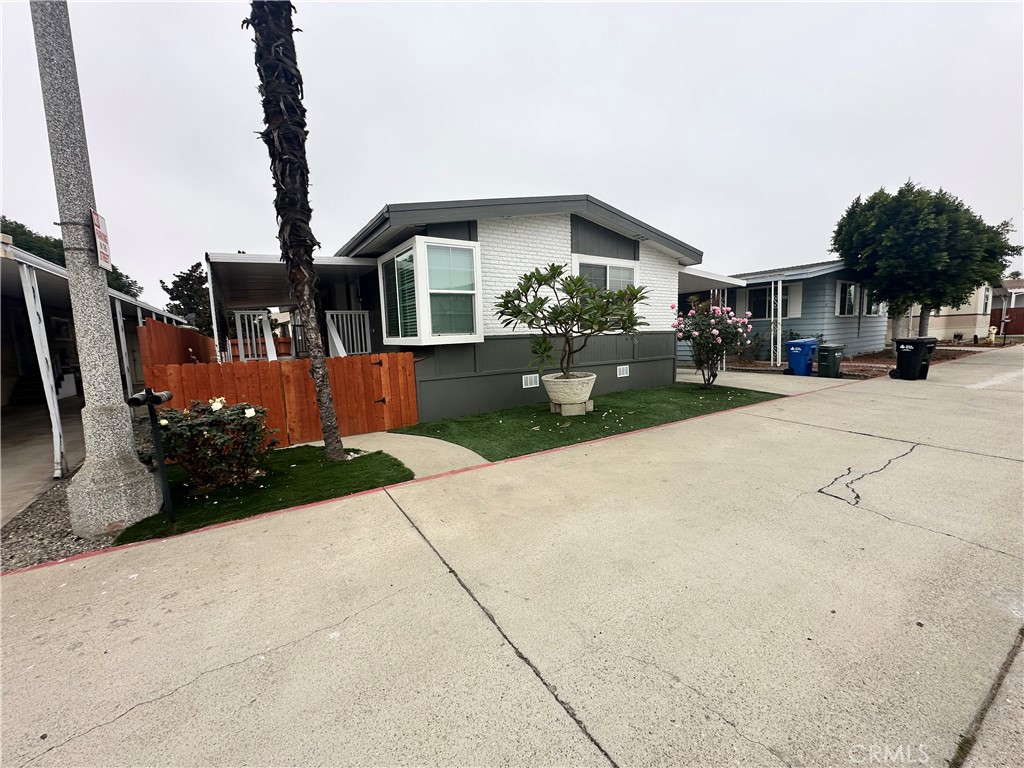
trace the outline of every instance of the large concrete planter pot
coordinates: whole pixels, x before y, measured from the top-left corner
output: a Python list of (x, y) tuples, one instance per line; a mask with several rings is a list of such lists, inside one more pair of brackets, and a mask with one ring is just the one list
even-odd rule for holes
[(571, 378), (563, 378), (561, 373), (548, 374), (540, 377), (550, 400), (551, 412), (566, 415), (582, 415), (593, 410), (593, 401), (589, 398), (596, 380), (596, 374), (587, 372), (579, 372), (571, 374)]

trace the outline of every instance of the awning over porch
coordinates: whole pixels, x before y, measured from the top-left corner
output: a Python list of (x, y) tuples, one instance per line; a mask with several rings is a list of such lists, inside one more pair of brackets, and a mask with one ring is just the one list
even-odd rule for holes
[(747, 282), (743, 279), (714, 273), (689, 266), (679, 268), (678, 281), (678, 294), (685, 295), (704, 292), (705, 291), (745, 287)]
[[(288, 306), (293, 304), (286, 269), (278, 255), (206, 253), (206, 262), (211, 291), (216, 294), (218, 309), (230, 311)], [(345, 257), (314, 256), (314, 265), (321, 282), (329, 284), (350, 282), (376, 269), (376, 260)]]

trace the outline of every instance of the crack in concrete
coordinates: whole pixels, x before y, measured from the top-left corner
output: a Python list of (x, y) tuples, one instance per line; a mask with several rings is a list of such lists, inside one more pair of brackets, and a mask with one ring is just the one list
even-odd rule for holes
[(458, 573), (449, 563), (393, 496), (388, 488), (383, 488), (384, 492), (416, 532), (433, 552), (462, 589), (477, 606), (520, 660), (526, 665), (554, 699), (558, 703), (581, 732), (607, 761), (612, 768), (620, 767), (605, 748), (590, 731), (573, 707), (558, 694), (555, 686), (547, 681), (535, 663), (521, 651), (497, 621), (494, 615), (483, 604)]
[(701, 699), (703, 707), (733, 729), (737, 735), (746, 741), (762, 748), (772, 755), (788, 768), (792, 768), (792, 764), (780, 751), (769, 745), (747, 736), (739, 727), (737, 723), (709, 704), (710, 697), (699, 689), (684, 682), (675, 674), (667, 670), (650, 660), (637, 657), (627, 654), (615, 654), (622, 658), (627, 658), (642, 664), (653, 667), (676, 683), (682, 686), (696, 695)]
[(870, 512), (895, 524), (901, 525), (948, 537), (967, 544), (989, 551), (1007, 556), (1017, 560), (1024, 560), (1021, 556), (965, 538), (956, 535), (945, 531), (902, 520), (878, 510), (861, 505), (862, 498), (853, 485), (868, 476), (882, 472), (895, 461), (908, 455), (921, 444), (914, 444), (905, 452), (889, 459), (881, 468), (869, 471), (851, 479), (842, 485), (853, 494), (853, 500), (828, 492), (830, 488), (844, 478), (852, 474), (853, 468), (849, 467), (830, 482), (815, 492), (842, 501), (850, 506)]
[(894, 523), (910, 527), (948, 537), (967, 544), (989, 551), (1007, 556), (1017, 560), (1024, 560), (1021, 556), (968, 539), (963, 538), (954, 534), (944, 531), (901, 520), (890, 516), (880, 511), (864, 506), (858, 506), (857, 508), (870, 512)]
[(964, 764), (976, 742), (988, 713), (1014, 662), (1024, 643), (1024, 625), (1018, 631), (1014, 641), (983, 701), (966, 731), (962, 736), (954, 757), (948, 761), (949, 768), (960, 768)]
[(839, 480), (852, 474), (853, 468), (849, 466), (846, 471), (821, 488), (819, 488), (817, 492), (845, 502), (851, 506), (857, 507), (860, 503), (861, 499), (860, 495), (853, 486), (853, 484), (871, 475), (880, 473), (889, 467), (894, 461), (907, 456), (915, 450), (920, 444), (914, 443), (908, 450), (887, 460), (883, 466), (875, 470), (865, 472), (843, 484), (853, 495), (853, 501), (851, 502), (847, 499), (828, 492), (826, 490), (836, 484)]
[(170, 697), (182, 690), (191, 686), (204, 677), (226, 669), (244, 664), (255, 658), (276, 652), (304, 641), (318, 634), (343, 625), (349, 620), (379, 605), (400, 593), (418, 585), (419, 582), (403, 587), (388, 594), (379, 600), (352, 613), (340, 620), (318, 628), (300, 637), (270, 648), (256, 652), (242, 659), (233, 661), (199, 673), (189, 680), (164, 693), (135, 704), (111, 719), (92, 726), (87, 729), (51, 746), (20, 764), (17, 768), (24, 768), (52, 751), (56, 750), (95, 731), (115, 723), (137, 709)]
[(1024, 460), (998, 455), (940, 445), (919, 442), (871, 433), (839, 428), (775, 417), (747, 410), (745, 411), (734, 411), (739, 415), (768, 420), (785, 424), (789, 424), (842, 433), (873, 438), (897, 443), (918, 445), (923, 447), (955, 453), (1013, 462), (1019, 464), (1024, 463)]

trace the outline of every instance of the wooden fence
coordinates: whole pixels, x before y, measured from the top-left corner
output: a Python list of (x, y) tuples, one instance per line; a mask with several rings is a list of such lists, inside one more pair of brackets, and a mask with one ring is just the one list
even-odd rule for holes
[(195, 357), (197, 362), (202, 363), (216, 362), (215, 340), (196, 331), (169, 324), (148, 317), (138, 330), (138, 334), (143, 368), (160, 364), (186, 364), (192, 362), (191, 358)]
[[(1020, 335), (1024, 334), (1024, 307), (1016, 307), (1005, 311), (1010, 321), (1005, 328), (1006, 335)], [(998, 333), (1002, 335), (1004, 326), (1001, 321), (1003, 317), (1003, 308), (997, 308), (992, 310), (990, 320), (990, 325), (999, 329)]]
[[(146, 366), (144, 370), (145, 384), (156, 390), (171, 390), (175, 395), (170, 407), (184, 408), (193, 400), (204, 402), (223, 396), (228, 404), (249, 403), (267, 408), (267, 426), (278, 430), (275, 436), (283, 447), (323, 439), (309, 360), (279, 360), (224, 363)], [(380, 431), (418, 423), (418, 413), (413, 353), (389, 353), (327, 358), (327, 364), (341, 435), (346, 436)]]

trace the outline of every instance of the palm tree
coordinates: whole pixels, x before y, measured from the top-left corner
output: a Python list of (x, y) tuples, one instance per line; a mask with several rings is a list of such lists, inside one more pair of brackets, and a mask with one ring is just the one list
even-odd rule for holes
[(318, 280), (313, 263), (313, 250), (320, 245), (310, 229), (311, 211), (308, 196), (308, 168), (305, 145), (307, 135), (305, 109), (302, 103), (303, 83), (298, 67), (293, 35), (292, 21), (293, 7), (289, 1), (253, 0), (250, 18), (243, 21), (243, 26), (254, 30), (255, 62), (258, 73), (266, 127), (260, 134), (268, 149), (276, 194), (275, 199), (282, 259), (287, 268), (289, 282), (306, 335), (327, 459), (340, 461), (346, 457), (341, 439), (329, 381), (319, 318), (322, 313), (318, 300)]

